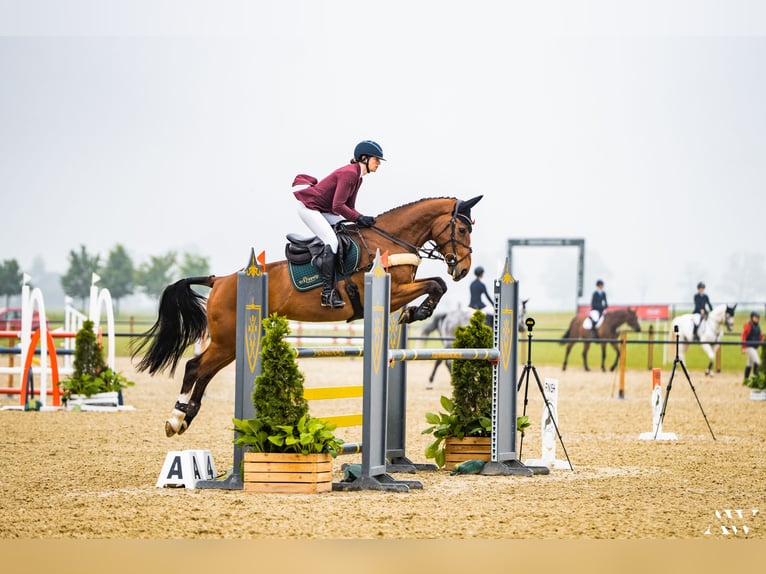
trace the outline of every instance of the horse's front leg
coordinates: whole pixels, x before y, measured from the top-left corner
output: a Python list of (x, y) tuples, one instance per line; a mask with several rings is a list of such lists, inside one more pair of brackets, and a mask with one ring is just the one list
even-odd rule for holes
[(713, 371), (715, 356), (715, 352), (713, 348), (710, 344), (703, 344), (702, 347), (704, 351), (707, 355), (709, 359), (709, 363), (705, 372), (705, 376), (713, 376)]
[[(621, 355), (620, 348), (617, 343), (611, 343), (611, 344), (616, 354), (615, 359), (613, 363), (610, 368), (610, 371), (613, 372), (616, 368), (619, 361)], [(602, 370), (604, 370), (603, 366), (604, 366), (602, 362)], [(604, 358), (605, 356), (605, 350), (604, 352)]]
[(585, 371), (589, 371), (590, 370), (588, 366), (587, 359), (587, 354), (589, 347), (590, 343), (586, 342), (585, 342), (583, 347), (583, 351), (582, 353), (584, 369)]
[(562, 371), (565, 371), (567, 366), (568, 358), (569, 355), (574, 343), (573, 342), (569, 342), (566, 347), (564, 360), (563, 363), (562, 367)]
[(443, 279), (436, 277), (418, 280), (410, 283), (400, 283), (393, 286), (391, 297), (391, 308), (398, 308), (411, 302), (424, 294), (429, 295), (418, 307), (405, 307), (400, 315), (399, 323), (409, 323), (425, 319), (431, 316), (438, 303), (447, 290), (447, 286)]

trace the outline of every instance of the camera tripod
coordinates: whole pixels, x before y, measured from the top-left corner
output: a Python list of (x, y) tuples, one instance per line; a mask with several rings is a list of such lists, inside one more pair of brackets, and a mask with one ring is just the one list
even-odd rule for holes
[(675, 345), (675, 356), (670, 378), (667, 385), (662, 408), (659, 418), (659, 423), (655, 432), (655, 440), (663, 422), (670, 393), (677, 366), (680, 364), (694, 396), (701, 411), (713, 439), (717, 440), (705, 414), (694, 386), (684, 363), (679, 356), (679, 330), (678, 325), (674, 325), (674, 331), (676, 340)]
[[(546, 396), (536, 369), (532, 363), (531, 357), (532, 343), (532, 332), (535, 324), (535, 320), (531, 316), (524, 321), (527, 328), (528, 345), (527, 348), (527, 361), (518, 382), (517, 392), (521, 389), (522, 383), (525, 383), (524, 396), (524, 403), (522, 416), (526, 415), (528, 400), (529, 376), (531, 371), (534, 375), (537, 386), (545, 404), (548, 415), (554, 427), (560, 443), (565, 454), (570, 468), (573, 472), (573, 467), (557, 425), (556, 418), (551, 404)], [(519, 449), (519, 458), (520, 460), (523, 447), (524, 432), (522, 430)]]

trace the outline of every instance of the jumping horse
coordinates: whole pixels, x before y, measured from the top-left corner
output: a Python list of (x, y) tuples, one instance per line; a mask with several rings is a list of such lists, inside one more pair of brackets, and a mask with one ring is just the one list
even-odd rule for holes
[[(606, 346), (608, 341), (615, 351), (616, 355), (614, 362), (610, 367), (610, 371), (614, 371), (620, 358), (620, 348), (615, 340), (620, 326), (626, 323), (636, 332), (640, 332), (641, 330), (636, 311), (633, 307), (606, 312), (601, 324), (596, 330), (596, 339), (600, 340), (602, 351), (601, 370), (605, 372)], [(567, 344), (562, 370), (566, 370), (569, 353), (576, 342), (581, 341), (585, 344), (582, 353), (584, 369), (588, 372), (587, 354), (592, 338), (592, 330), (583, 326), (584, 318), (580, 316), (575, 316), (570, 323), (569, 328), (563, 336), (561, 344)]]
[[(715, 307), (701, 323), (698, 329), (698, 339), (703, 350), (709, 358), (709, 363), (704, 375), (712, 375), (715, 356), (718, 347), (718, 343), (723, 333), (724, 325), (729, 332), (733, 331), (736, 305), (730, 306), (722, 304)], [(675, 326), (678, 327), (679, 344), (678, 353), (680, 361), (684, 361), (688, 345), (694, 341), (693, 326), (693, 313), (676, 316), (672, 321), (669, 336), (674, 337)]]
[[(403, 309), (399, 322), (408, 323), (429, 318), (447, 289), (445, 281), (439, 277), (415, 279), (420, 261), (424, 258), (444, 261), (452, 281), (462, 280), (469, 272), (471, 265), (472, 208), (483, 196), (464, 201), (448, 197), (422, 199), (390, 210), (377, 216), (373, 228), (363, 228), (350, 224), (342, 226), (359, 247), (359, 264), (346, 273), (338, 275), (339, 291), (346, 304), (343, 308), (327, 308), (320, 305), (320, 287), (300, 291), (292, 280), (290, 260), (267, 263), (269, 312), (298, 321), (320, 322), (349, 321), (362, 318), (364, 309), (364, 274), (372, 267), (376, 251), (386, 254), (391, 278), (390, 309)], [(236, 329), (237, 272), (224, 276), (186, 277), (166, 287), (160, 299), (157, 320), (147, 332), (132, 340), (132, 359), (144, 354), (135, 367), (152, 375), (168, 370), (171, 377), (187, 347), (205, 336), (209, 336), (209, 344), (201, 353), (186, 362), (181, 390), (174, 408), (164, 425), (167, 437), (185, 432), (200, 409), (205, 389), (212, 378), (235, 359)], [(194, 284), (211, 288), (207, 298), (191, 289)], [(422, 295), (428, 296), (417, 306), (406, 306)]]

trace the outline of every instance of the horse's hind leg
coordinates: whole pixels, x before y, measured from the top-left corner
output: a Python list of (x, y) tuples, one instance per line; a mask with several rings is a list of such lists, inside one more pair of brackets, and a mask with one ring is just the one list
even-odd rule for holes
[(166, 437), (171, 437), (175, 434), (182, 434), (188, 426), (186, 420), (191, 394), (198, 376), (200, 362), (202, 354), (187, 361), (181, 390), (173, 409), (165, 424)]
[(166, 436), (170, 437), (176, 434), (183, 434), (187, 429), (199, 411), (204, 393), (209, 382), (220, 370), (234, 360), (234, 354), (211, 345), (203, 353), (187, 362), (181, 392), (170, 416), (165, 424)]

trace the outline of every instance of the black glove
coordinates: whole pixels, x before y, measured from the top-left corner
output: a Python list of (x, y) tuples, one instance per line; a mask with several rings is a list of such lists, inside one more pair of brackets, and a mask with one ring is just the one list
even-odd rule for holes
[(369, 216), (361, 215), (356, 221), (357, 225), (361, 227), (371, 227), (375, 223), (375, 219), (373, 217)]

